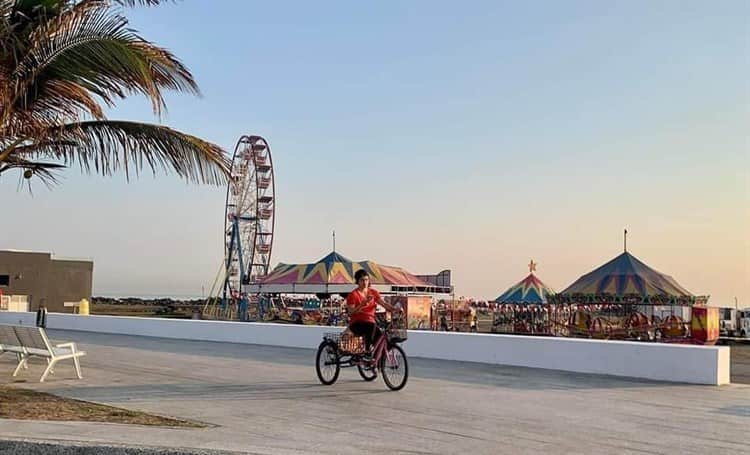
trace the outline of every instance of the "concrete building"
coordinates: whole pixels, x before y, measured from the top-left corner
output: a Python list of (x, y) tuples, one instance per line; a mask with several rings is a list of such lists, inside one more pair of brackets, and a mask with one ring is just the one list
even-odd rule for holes
[(49, 253), (8, 250), (0, 250), (0, 305), (0, 311), (14, 310), (19, 311), (36, 311), (43, 299), (48, 310), (52, 312), (72, 312), (72, 308), (63, 306), (64, 302), (77, 302), (84, 298), (91, 300), (93, 271), (93, 261), (87, 260), (58, 258)]

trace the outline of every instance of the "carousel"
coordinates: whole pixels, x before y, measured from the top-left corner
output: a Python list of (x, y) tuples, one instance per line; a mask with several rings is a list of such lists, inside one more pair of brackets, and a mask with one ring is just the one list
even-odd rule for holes
[(566, 308), (550, 305), (549, 299), (556, 292), (535, 275), (537, 263), (532, 260), (528, 265), (529, 275), (519, 282), (508, 289), (495, 300), (496, 306), (491, 332), (548, 335), (555, 334), (556, 327), (550, 323), (562, 316), (556, 313), (563, 312)]
[(563, 306), (570, 311), (557, 313), (557, 317), (551, 318), (551, 326), (558, 327), (557, 331), (571, 336), (591, 338), (654, 341), (672, 341), (679, 342), (689, 340), (691, 333), (691, 320), (700, 322), (700, 318), (693, 318), (693, 312), (705, 313), (708, 297), (694, 295), (678, 283), (675, 279), (648, 266), (625, 249), (623, 253), (601, 266), (581, 277), (561, 292), (548, 299), (553, 306)]

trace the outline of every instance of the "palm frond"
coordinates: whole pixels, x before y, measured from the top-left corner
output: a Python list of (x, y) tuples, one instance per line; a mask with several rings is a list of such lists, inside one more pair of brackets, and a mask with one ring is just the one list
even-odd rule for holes
[(144, 167), (155, 173), (161, 171), (168, 173), (173, 172), (182, 178), (194, 183), (203, 183), (219, 185), (226, 183), (230, 165), (226, 153), (218, 146), (193, 136), (159, 125), (122, 121), (92, 121), (68, 124), (48, 131), (45, 140), (27, 146), (23, 151), (25, 155), (56, 159), (68, 165), (78, 162), (82, 170), (108, 176), (119, 170), (124, 171), (129, 181), (131, 174), (138, 175)]
[(47, 141), (26, 141), (13, 148), (13, 156), (23, 157), (32, 155), (38, 158), (57, 158), (57, 155), (50, 153), (48, 154), (44, 152), (69, 147), (75, 147), (77, 143), (72, 141), (56, 140), (49, 140)]
[[(120, 0), (115, 0), (115, 3), (128, 7), (141, 6), (155, 6), (165, 2), (165, 0)], [(175, 0), (166, 0), (167, 1), (177, 1)]]
[(229, 161), (222, 148), (198, 138), (160, 125), (105, 120), (102, 104), (113, 107), (118, 100), (133, 94), (144, 94), (152, 103), (154, 112), (159, 115), (166, 107), (162, 91), (173, 90), (200, 95), (192, 74), (172, 53), (146, 40), (129, 27), (120, 7), (153, 6), (170, 0), (0, 0), (0, 175), (16, 168), (29, 183), (35, 176), (48, 185), (56, 182), (56, 171), (77, 163), (82, 171), (108, 175), (123, 170), (128, 179), (145, 168), (155, 172), (175, 173), (188, 181), (197, 183), (224, 184), (228, 179)]
[[(63, 164), (46, 162), (32, 161), (22, 157), (14, 155), (0, 164), (0, 175), (11, 170), (17, 169), (22, 171), (22, 177), (29, 181), (32, 175), (39, 179), (48, 187), (58, 183), (58, 171), (66, 167)], [(29, 182), (29, 190), (30, 188), (30, 180)]]
[(37, 100), (36, 96), (51, 92), (44, 84), (49, 80), (63, 80), (89, 91), (102, 99), (105, 103), (112, 105), (115, 98), (123, 98), (132, 93), (140, 93), (151, 99), (154, 112), (160, 114), (166, 107), (162, 94), (162, 88), (199, 94), (198, 87), (188, 69), (168, 51), (145, 40), (127, 26), (128, 20), (119, 14), (113, 14), (105, 2), (87, 2), (64, 12), (36, 29), (30, 38), (30, 46), (13, 74), (15, 101), (21, 103), (21, 108), (28, 108)]
[(15, 0), (0, 0), (0, 17), (5, 18), (11, 15), (14, 9), (15, 4)]
[[(96, 119), (104, 119), (104, 113), (100, 104), (94, 99), (89, 90), (74, 81), (55, 79), (42, 83), (37, 89), (33, 107), (23, 112), (31, 115), (43, 124), (56, 123), (58, 119), (66, 119), (77, 118), (83, 110)], [(107, 103), (112, 107), (114, 103)]]

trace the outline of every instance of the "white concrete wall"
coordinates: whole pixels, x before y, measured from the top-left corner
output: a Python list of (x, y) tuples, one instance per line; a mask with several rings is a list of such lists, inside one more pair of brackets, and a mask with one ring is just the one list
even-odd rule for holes
[[(730, 371), (729, 346), (703, 346), (543, 337), (416, 331), (409, 331), (409, 339), (404, 346), (409, 356), (519, 366), (650, 379), (677, 382), (719, 385), (729, 383)], [(50, 313), (48, 317), (48, 328), (158, 337), (307, 348), (317, 348), (324, 332), (341, 330), (333, 327), (234, 322), (103, 316), (84, 316), (68, 314)], [(35, 313), (14, 313), (0, 312), (0, 323), (34, 325)]]
[(35, 325), (35, 313), (29, 312), (10, 312), (2, 311), (0, 314), (0, 324), (27, 325)]

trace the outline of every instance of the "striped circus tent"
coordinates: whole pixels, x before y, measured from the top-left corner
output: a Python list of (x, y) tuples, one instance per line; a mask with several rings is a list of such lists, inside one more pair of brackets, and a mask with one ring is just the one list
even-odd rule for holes
[(410, 291), (436, 292), (435, 286), (422, 280), (402, 268), (382, 265), (372, 261), (353, 261), (336, 252), (332, 252), (318, 261), (305, 264), (279, 264), (266, 276), (262, 280), (244, 287), (245, 291), (251, 293), (263, 292), (274, 293), (335, 293), (350, 292), (356, 284), (354, 278), (355, 273), (360, 269), (364, 269), (369, 273), (372, 287), (385, 292)]
[(672, 277), (657, 271), (650, 267), (628, 252), (623, 253), (589, 273), (584, 275), (561, 292), (560, 296), (564, 301), (579, 300), (583, 297), (595, 298), (600, 301), (602, 296), (609, 296), (619, 299), (625, 297), (639, 297), (644, 303), (654, 299), (661, 301), (682, 302), (692, 302), (696, 298), (693, 294), (683, 287)]
[(522, 304), (526, 305), (533, 304), (546, 304), (548, 297), (554, 295), (555, 291), (540, 280), (534, 273), (537, 264), (532, 261), (529, 265), (530, 272), (528, 276), (507, 290), (495, 300), (496, 303), (503, 304)]

